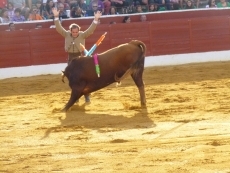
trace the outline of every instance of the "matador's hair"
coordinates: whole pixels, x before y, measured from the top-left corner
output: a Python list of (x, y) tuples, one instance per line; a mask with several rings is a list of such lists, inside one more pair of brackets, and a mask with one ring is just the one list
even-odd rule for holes
[(74, 23), (70, 25), (69, 28), (71, 32), (72, 30), (73, 29), (79, 28), (78, 29), (80, 32), (80, 26)]

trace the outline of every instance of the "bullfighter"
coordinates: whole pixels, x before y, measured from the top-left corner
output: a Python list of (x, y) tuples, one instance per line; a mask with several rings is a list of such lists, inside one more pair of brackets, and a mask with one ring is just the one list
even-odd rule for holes
[[(94, 31), (102, 14), (100, 11), (95, 12), (94, 15), (94, 19), (92, 23), (87, 30), (83, 31), (80, 31), (80, 26), (74, 23), (69, 26), (69, 30), (65, 30), (60, 23), (59, 18), (59, 10), (58, 10), (55, 8), (53, 8), (52, 11), (54, 15), (54, 23), (56, 27), (57, 32), (62, 35), (65, 39), (65, 51), (68, 52), (68, 63), (69, 65), (72, 60), (72, 59), (76, 58), (81, 55), (82, 49), (81, 51), (80, 43), (85, 46), (85, 39), (91, 35)], [(85, 101), (86, 103), (90, 103), (90, 98), (89, 93), (88, 95), (84, 95), (85, 97)]]

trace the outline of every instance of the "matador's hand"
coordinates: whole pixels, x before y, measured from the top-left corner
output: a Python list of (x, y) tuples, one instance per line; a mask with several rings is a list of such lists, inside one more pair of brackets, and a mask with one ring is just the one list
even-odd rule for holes
[(102, 13), (101, 11), (96, 11), (98, 12), (94, 12), (95, 19), (97, 22), (100, 17), (101, 17)]
[(59, 10), (56, 10), (58, 9), (54, 7), (53, 9), (52, 7), (52, 11), (54, 15), (54, 17), (59, 17)]

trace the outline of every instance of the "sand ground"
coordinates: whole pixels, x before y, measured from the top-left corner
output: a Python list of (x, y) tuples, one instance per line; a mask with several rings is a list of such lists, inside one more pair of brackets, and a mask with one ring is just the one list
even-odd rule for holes
[(113, 84), (99, 91), (92, 93), (91, 98), (93, 102), (89, 105), (84, 105), (84, 99), (81, 98), (79, 104), (75, 104), (70, 112), (64, 113), (56, 112), (68, 101), (70, 93), (68, 83), (61, 83), (61, 75), (46, 75), (23, 78), (15, 78), (0, 80), (0, 172), (30, 173), (47, 172), (55, 173), (96, 172), (104, 173), (111, 172), (141, 173), (145, 172), (168, 173), (230, 173), (230, 62), (215, 62), (211, 63), (190, 64), (177, 66), (151, 67), (145, 69), (144, 77), (147, 101), (147, 109), (140, 109), (138, 90), (130, 77), (125, 79), (119, 88)]

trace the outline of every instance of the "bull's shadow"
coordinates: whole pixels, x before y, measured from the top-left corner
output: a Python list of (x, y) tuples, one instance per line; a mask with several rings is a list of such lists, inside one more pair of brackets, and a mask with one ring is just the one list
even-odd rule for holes
[(151, 128), (156, 126), (152, 120), (148, 117), (148, 112), (147, 108), (135, 110), (136, 114), (135, 112), (133, 116), (127, 117), (122, 115), (112, 115), (104, 113), (98, 114), (99, 113), (92, 114), (94, 113), (86, 113), (86, 109), (85, 111), (84, 106), (77, 106), (75, 105), (73, 110), (71, 111), (66, 113), (66, 114), (65, 118), (59, 118), (60, 122), (60, 125), (53, 127), (49, 128), (45, 133), (43, 138), (44, 138), (48, 137), (50, 133), (54, 132), (65, 131), (77, 131), (83, 129), (81, 128), (91, 129), (99, 131), (104, 128), (111, 128), (123, 130), (124, 129), (134, 129), (147, 128)]

